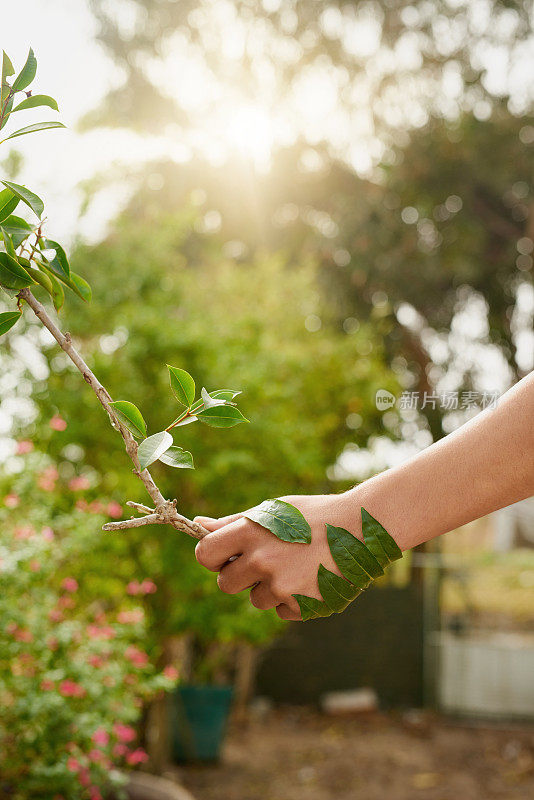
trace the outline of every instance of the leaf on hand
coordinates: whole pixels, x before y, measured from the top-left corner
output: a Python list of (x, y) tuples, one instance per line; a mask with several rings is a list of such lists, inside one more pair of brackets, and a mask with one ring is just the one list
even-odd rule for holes
[(211, 426), (223, 428), (232, 427), (240, 423), (249, 421), (243, 415), (235, 406), (227, 405), (217, 405), (219, 406), (209, 407), (197, 412), (198, 419), (202, 422)]
[(172, 445), (163, 455), (159, 456), (159, 460), (169, 466), (176, 468), (187, 468), (194, 469), (193, 458), (192, 454), (180, 447)]
[(19, 290), (32, 285), (33, 280), (28, 273), (18, 262), (18, 261), (7, 253), (0, 252), (0, 283), (9, 289)]
[(65, 128), (66, 126), (62, 123), (58, 121), (53, 121), (49, 122), (42, 122), (33, 124), (20, 129), (12, 133), (1, 141), (5, 141), (35, 132), (38, 132), (50, 129), (59, 128)]
[(56, 111), (59, 111), (58, 105), (56, 100), (49, 96), (40, 94), (42, 95), (32, 95), (26, 98), (22, 101), (13, 109), (13, 113), (17, 111), (46, 106), (51, 108)]
[(21, 312), (6, 312), (4, 313), (0, 313), (0, 335), (4, 334), (19, 320), (21, 316)]
[(166, 431), (161, 431), (143, 440), (139, 446), (137, 453), (141, 469), (143, 470), (155, 461), (159, 459), (170, 447), (174, 443), (170, 433)]
[(16, 196), (13, 192), (6, 188), (0, 192), (0, 222), (7, 220), (20, 202), (20, 198)]
[(307, 521), (300, 511), (288, 502), (278, 499), (270, 499), (264, 501), (259, 505), (244, 512), (243, 516), (265, 527), (283, 541), (309, 544), (311, 540), (311, 529)]
[(131, 402), (123, 400), (110, 402), (120, 422), (137, 438), (145, 438), (147, 434), (146, 424), (140, 410)]
[(35, 77), (37, 68), (37, 61), (32, 49), (30, 48), (27, 59), (21, 71), (15, 80), (12, 86), (13, 92), (18, 92), (24, 89), (32, 82)]
[(37, 217), (40, 219), (44, 211), (44, 203), (39, 197), (30, 190), (25, 187), (9, 181), (2, 180), (1, 183), (9, 189), (14, 194), (34, 211)]
[(305, 621), (316, 618), (326, 616), (330, 616), (332, 612), (325, 603), (313, 598), (304, 595), (296, 594), (291, 595), (297, 600), (301, 613), (302, 620)]
[(194, 401), (195, 395), (195, 382), (192, 376), (185, 370), (167, 365), (169, 371), (170, 383), (171, 388), (176, 399), (185, 406), (190, 407)]
[(345, 609), (349, 603), (353, 600), (360, 594), (362, 590), (351, 585), (348, 581), (327, 569), (320, 563), (318, 571), (318, 582), (319, 590), (324, 601), (333, 612), (339, 612)]

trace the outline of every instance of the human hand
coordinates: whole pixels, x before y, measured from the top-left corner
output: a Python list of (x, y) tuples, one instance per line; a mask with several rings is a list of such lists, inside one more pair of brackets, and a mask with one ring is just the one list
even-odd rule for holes
[(310, 545), (283, 541), (261, 525), (248, 519), (240, 513), (217, 519), (196, 516), (195, 520), (211, 531), (196, 546), (196, 558), (201, 565), (219, 574), (217, 581), (219, 587), (224, 593), (234, 594), (249, 588), (251, 604), (263, 610), (275, 607), (279, 618), (287, 620), (301, 620), (301, 614), (298, 603), (292, 595), (299, 594), (321, 599), (317, 581), (319, 563), (337, 575), (341, 575), (328, 547), (325, 523), (347, 528), (360, 537), (361, 524), (351, 512), (345, 495), (302, 495), (279, 498), (293, 505), (302, 513), (311, 527), (312, 539)]

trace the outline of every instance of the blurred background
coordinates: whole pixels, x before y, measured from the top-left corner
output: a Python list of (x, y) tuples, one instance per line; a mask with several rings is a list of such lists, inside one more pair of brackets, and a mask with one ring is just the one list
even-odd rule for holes
[[(222, 432), (188, 425), (179, 442), (195, 455), (196, 471), (176, 474), (160, 465), (153, 472), (165, 496), (177, 497), (183, 513), (221, 516), (287, 493), (338, 492), (410, 456), (460, 426), (534, 367), (534, 64), (533, 3), (528, 0), (449, 0), (333, 2), (282, 0), (22, 0), (2, 13), (2, 45), (20, 66), (31, 44), (39, 61), (36, 89), (56, 96), (67, 131), (47, 132), (1, 152), (2, 175), (30, 186), (46, 200), (47, 234), (68, 244), (73, 267), (93, 285), (91, 305), (72, 298), (59, 317), (112, 397), (134, 401), (154, 431), (174, 416), (165, 363), (184, 367), (209, 389), (224, 384), (243, 391), (240, 407), (252, 424)], [(91, 393), (42, 329), (26, 314), (25, 326), (4, 337), (0, 357), (0, 433), (2, 517), (7, 537), (20, 525), (51, 526), (65, 543), (81, 528), (95, 532), (67, 565), (80, 586), (80, 604), (115, 607), (131, 582), (152, 581), (158, 590), (138, 592), (146, 621), (145, 646), (154, 665), (176, 668), (181, 678), (170, 702), (146, 703), (139, 729), (153, 770), (187, 786), (198, 800), (377, 798), (528, 798), (534, 794), (534, 499), (505, 509), (411, 554), (342, 615), (297, 626), (250, 607), (247, 596), (226, 597), (192, 559), (194, 543), (157, 526), (110, 537), (98, 532), (105, 516), (121, 516), (126, 498), (146, 502), (117, 438)], [(233, 688), (233, 716), (220, 763), (213, 765), (222, 731), (179, 732), (191, 687)], [(223, 720), (226, 694), (217, 693), (209, 717)]]

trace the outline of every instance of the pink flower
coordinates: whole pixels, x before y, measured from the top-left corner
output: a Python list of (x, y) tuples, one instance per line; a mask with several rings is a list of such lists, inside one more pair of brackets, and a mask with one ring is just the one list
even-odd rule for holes
[(54, 537), (54, 532), (51, 527), (47, 526), (45, 526), (42, 530), (42, 535), (45, 540), (50, 542), (54, 540), (55, 536)]
[(93, 654), (89, 656), (88, 660), (91, 666), (95, 668), (99, 668), (104, 665), (104, 660), (99, 656), (95, 654)]
[(87, 477), (82, 475), (83, 476), (76, 476), (70, 480), (68, 486), (71, 491), (81, 491), (86, 490), (90, 488), (90, 482)]
[(99, 514), (105, 514), (105, 507), (101, 501), (96, 500), (89, 504), (88, 509), (90, 513)]
[(107, 515), (115, 519), (121, 518), (123, 512), (120, 504), (116, 501), (112, 501), (108, 503), (106, 510)]
[(131, 581), (127, 586), (126, 590), (128, 594), (132, 595), (136, 595), (140, 593), (140, 584), (136, 581)]
[(106, 746), (109, 742), (109, 734), (104, 728), (100, 727), (100, 728), (96, 729), (91, 738), (94, 743), (100, 746)]
[(41, 568), (41, 566), (40, 562), (36, 560), (31, 560), (33, 561), (30, 561), (29, 567), (32, 572), (39, 572)]
[(179, 675), (178, 671), (175, 666), (171, 665), (167, 665), (163, 670), (164, 676), (170, 680), (175, 681), (178, 679)]
[(125, 655), (126, 658), (131, 661), (132, 664), (137, 667), (143, 667), (147, 665), (149, 661), (148, 656), (145, 652), (134, 646), (132, 644), (126, 648)]
[(116, 634), (114, 629), (109, 626), (100, 626), (91, 624), (86, 627), (86, 632), (89, 638), (98, 639), (110, 639), (114, 638)]
[(15, 508), (19, 505), (20, 499), (18, 495), (14, 493), (10, 493), (5, 496), (3, 501), (5, 506), (8, 508)]
[(83, 767), (79, 774), (79, 781), (81, 785), (85, 787), (89, 787), (91, 782), (89, 769), (87, 767)]
[(23, 540), (30, 539), (35, 533), (34, 528), (30, 525), (25, 525), (27, 526), (22, 526), (15, 528), (14, 534), (15, 538), (19, 540)]
[(100, 792), (97, 788), (94, 787), (90, 789), (90, 800), (103, 800), (102, 796)]
[(17, 624), (13, 621), (11, 621), (6, 625), (5, 629), (8, 634), (12, 635), (16, 632), (18, 628)]
[(142, 622), (144, 618), (144, 614), (143, 610), (139, 608), (140, 609), (125, 610), (118, 613), (117, 618), (118, 622), (122, 624), (133, 624)]
[(76, 509), (84, 513), (88, 511), (89, 507), (87, 501), (83, 499), (80, 499), (76, 501), (75, 505)]
[(57, 638), (56, 637), (52, 637), (48, 639), (47, 644), (48, 648), (53, 651), (55, 651), (58, 647), (59, 643)]
[(32, 442), (28, 440), (22, 440), (17, 443), (16, 452), (17, 455), (24, 455), (32, 452), (34, 446)]
[(135, 740), (136, 736), (136, 732), (134, 728), (130, 726), (119, 723), (116, 723), (113, 727), (113, 731), (120, 742), (127, 743)]
[(63, 612), (58, 608), (54, 608), (49, 612), (48, 617), (51, 622), (61, 622), (64, 618)]
[(78, 588), (78, 583), (76, 579), (72, 577), (66, 577), (62, 582), (61, 586), (65, 591), (70, 592), (76, 592)]
[(136, 765), (148, 761), (148, 756), (146, 752), (141, 748), (137, 748), (137, 749), (129, 754), (126, 759), (129, 765)]
[(33, 634), (27, 629), (18, 628), (14, 633), (15, 639), (19, 641), (28, 643), (33, 641)]
[(81, 766), (81, 765), (77, 759), (72, 756), (68, 758), (67, 763), (67, 769), (71, 772), (76, 773), (80, 771), (82, 767)]
[(65, 680), (61, 682), (59, 689), (60, 693), (65, 697), (81, 697), (85, 696), (86, 692), (85, 688), (79, 684), (73, 681), (69, 680)]
[(153, 581), (149, 580), (144, 580), (141, 584), (140, 589), (140, 593), (145, 594), (153, 593), (157, 591), (157, 586)]
[(113, 752), (114, 756), (119, 757), (125, 756), (128, 751), (128, 747), (124, 744), (118, 743), (113, 747)]
[(54, 415), (50, 420), (49, 424), (52, 429), (58, 431), (64, 431), (67, 426), (67, 422), (59, 415)]
[(55, 482), (59, 476), (57, 469), (52, 466), (48, 466), (38, 477), (37, 483), (39, 487), (43, 490), (48, 492), (52, 492), (55, 487)]
[(42, 691), (50, 691), (54, 689), (54, 682), (48, 679), (44, 679), (41, 683), (40, 687)]
[(95, 749), (91, 749), (93, 750), (89, 751), (88, 756), (89, 760), (95, 763), (101, 762), (103, 759), (103, 754), (101, 750)]

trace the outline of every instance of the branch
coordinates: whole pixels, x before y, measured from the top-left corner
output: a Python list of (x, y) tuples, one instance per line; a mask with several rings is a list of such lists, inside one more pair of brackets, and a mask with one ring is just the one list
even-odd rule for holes
[(119, 432), (123, 439), (126, 451), (134, 465), (134, 472), (143, 483), (155, 506), (153, 510), (140, 504), (128, 502), (128, 504), (140, 511), (148, 512), (146, 516), (110, 523), (103, 526), (103, 530), (114, 530), (131, 528), (151, 524), (169, 524), (177, 530), (182, 531), (197, 539), (203, 538), (208, 532), (204, 527), (186, 518), (176, 510), (176, 500), (168, 500), (164, 498), (154, 481), (148, 469), (141, 470), (137, 454), (138, 445), (131, 433), (120, 421), (111, 405), (112, 399), (110, 395), (85, 362), (73, 345), (69, 333), (63, 334), (48, 314), (44, 306), (36, 299), (27, 287), (19, 292), (18, 297), (24, 299), (41, 322), (48, 330), (82, 375), (86, 383), (90, 386), (108, 415), (112, 426)]

